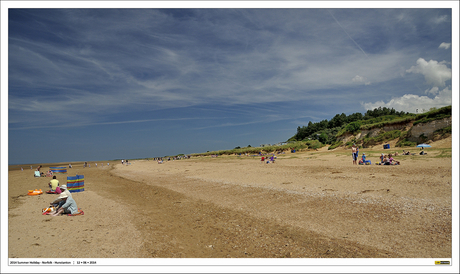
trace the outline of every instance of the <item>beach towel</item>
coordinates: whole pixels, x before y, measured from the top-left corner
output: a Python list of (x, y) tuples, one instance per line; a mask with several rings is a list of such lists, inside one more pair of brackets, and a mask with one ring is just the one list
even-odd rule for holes
[(40, 172), (39, 171), (35, 171), (34, 173), (34, 177), (41, 177)]
[(67, 216), (73, 216), (84, 215), (84, 212), (80, 209), (82, 208), (78, 208), (78, 212), (74, 214), (67, 214)]

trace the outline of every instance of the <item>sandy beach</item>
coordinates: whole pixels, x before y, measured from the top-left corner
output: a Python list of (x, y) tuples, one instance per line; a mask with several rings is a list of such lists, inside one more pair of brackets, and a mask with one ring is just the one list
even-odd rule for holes
[[(28, 189), (48, 189), (49, 177), (33, 178), (33, 170), (11, 167), (8, 176), (8, 258), (450, 258), (452, 254), (452, 175), (451, 138), (432, 143), (427, 155), (418, 155), (419, 149), (410, 148), (416, 155), (394, 157), (402, 164), (398, 166), (379, 166), (374, 164), (382, 152), (402, 152), (402, 148), (383, 150), (381, 146), (360, 150), (360, 155), (364, 152), (373, 165), (352, 165), (351, 152), (345, 149), (279, 153), (274, 163), (267, 164), (260, 161), (260, 157), (246, 156), (196, 157), (184, 160), (166, 161), (162, 164), (149, 160), (133, 160), (127, 165), (112, 161), (108, 167), (106, 160), (103, 166), (84, 168), (82, 163), (73, 163), (67, 174), (58, 174), (57, 179), (63, 184), (68, 176), (85, 175), (85, 191), (73, 194), (74, 199), (85, 214), (81, 216), (64, 216), (54, 217), (42, 215), (42, 209), (57, 197), (52, 194), (27, 196)], [(41, 171), (49, 170), (45, 164)], [(67, 245), (61, 245), (64, 238)]]

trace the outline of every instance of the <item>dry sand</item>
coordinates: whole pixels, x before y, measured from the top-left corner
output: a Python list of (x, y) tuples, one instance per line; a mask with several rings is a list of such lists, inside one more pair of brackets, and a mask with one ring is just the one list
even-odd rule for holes
[[(433, 143), (428, 155), (395, 156), (402, 164), (398, 166), (352, 166), (351, 151), (342, 149), (280, 154), (274, 163), (266, 164), (261, 162), (259, 157), (243, 156), (203, 157), (164, 162), (134, 160), (128, 166), (112, 161), (110, 166), (83, 168), (81, 163), (75, 164), (66, 174), (56, 175), (61, 183), (66, 181), (66, 177), (82, 173), (85, 177), (85, 191), (72, 194), (85, 215), (72, 217), (66, 216), (52, 217), (40, 213), (56, 196), (50, 194), (27, 196), (27, 190), (38, 188), (46, 190), (50, 177), (34, 178), (31, 169), (20, 170), (10, 167), (8, 184), (8, 258), (273, 258), (450, 258), (452, 254), (452, 175), (451, 138)], [(362, 150), (374, 164), (381, 152), (390, 152), (379, 147)]]

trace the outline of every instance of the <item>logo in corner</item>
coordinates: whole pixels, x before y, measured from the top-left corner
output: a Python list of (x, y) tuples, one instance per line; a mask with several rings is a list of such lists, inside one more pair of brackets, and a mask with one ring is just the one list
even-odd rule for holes
[(435, 265), (450, 265), (450, 261), (435, 261)]

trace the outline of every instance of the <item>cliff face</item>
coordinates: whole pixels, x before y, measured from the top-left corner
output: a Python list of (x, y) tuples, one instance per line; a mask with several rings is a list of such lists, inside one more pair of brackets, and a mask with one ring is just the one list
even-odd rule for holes
[(428, 139), (426, 140), (432, 139), (433, 135), (435, 131), (448, 126), (451, 126), (452, 122), (452, 118), (450, 116), (449, 118), (445, 118), (440, 120), (436, 120), (428, 123), (420, 123), (414, 126), (412, 126), (409, 132), (409, 138), (408, 136), (409, 141), (417, 142), (419, 141), (423, 141), (423, 139)]
[(419, 123), (414, 126), (412, 122), (398, 123), (387, 125), (382, 128), (375, 128), (367, 130), (363, 130), (355, 136), (350, 133), (346, 133), (338, 138), (338, 140), (341, 140), (344, 144), (354, 139), (359, 140), (364, 138), (368, 133), (370, 137), (375, 137), (384, 132), (395, 130), (408, 131), (407, 137), (406, 137), (409, 141), (416, 142), (424, 142), (428, 140), (432, 139), (435, 131), (446, 127), (452, 125), (452, 118), (450, 117), (426, 123)]

